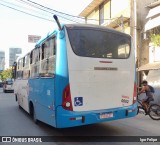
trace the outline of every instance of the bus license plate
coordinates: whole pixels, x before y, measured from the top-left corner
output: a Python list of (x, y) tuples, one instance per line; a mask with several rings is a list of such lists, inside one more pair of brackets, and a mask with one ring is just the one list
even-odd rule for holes
[(113, 113), (104, 113), (100, 114), (100, 119), (111, 118), (113, 117)]

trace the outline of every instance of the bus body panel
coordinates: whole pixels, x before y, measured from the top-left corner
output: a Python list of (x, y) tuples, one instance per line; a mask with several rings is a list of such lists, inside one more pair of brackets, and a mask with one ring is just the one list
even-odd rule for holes
[(28, 81), (27, 79), (26, 79), (16, 79), (14, 82), (14, 92), (17, 98), (18, 103), (25, 111), (29, 113), (28, 97), (29, 90)]
[[(137, 112), (137, 103), (134, 104), (130, 106), (118, 108), (105, 109), (101, 110), (83, 111), (67, 111), (63, 109), (63, 108), (59, 106), (56, 111), (57, 111), (57, 128), (61, 128), (72, 127), (78, 126), (91, 124), (103, 122), (116, 120), (121, 119), (128, 118), (136, 116)], [(103, 114), (108, 117), (106, 118), (101, 118), (101, 115), (103, 115)], [(110, 115), (111, 114), (113, 115)]]
[(54, 104), (55, 96), (55, 91), (54, 78), (34, 78), (29, 80), (29, 101), (32, 101), (36, 115), (36, 118), (41, 121), (53, 126), (55, 126), (55, 108)]
[[(105, 109), (116, 108), (125, 106), (129, 106), (133, 104), (133, 96), (135, 77), (134, 73), (135, 73), (134, 51), (131, 47), (130, 57), (126, 59), (110, 59), (98, 58), (84, 57), (78, 56), (74, 53), (70, 43), (69, 39), (66, 39), (67, 41), (68, 66), (70, 87), (73, 107), (74, 112), (75, 111), (85, 111)], [(68, 38), (67, 35), (66, 33), (66, 38)], [(107, 63), (102, 63), (105, 62)], [(77, 103), (79, 102), (80, 104)]]

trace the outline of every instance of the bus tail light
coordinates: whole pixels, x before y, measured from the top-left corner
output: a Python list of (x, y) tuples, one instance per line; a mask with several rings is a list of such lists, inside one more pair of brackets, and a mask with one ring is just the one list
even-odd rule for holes
[(70, 85), (67, 85), (64, 90), (63, 93), (62, 103), (62, 107), (66, 110), (74, 111), (73, 110), (71, 98), (70, 87)]
[(134, 87), (133, 98), (133, 104), (136, 103), (137, 99), (137, 87), (136, 83), (134, 83)]

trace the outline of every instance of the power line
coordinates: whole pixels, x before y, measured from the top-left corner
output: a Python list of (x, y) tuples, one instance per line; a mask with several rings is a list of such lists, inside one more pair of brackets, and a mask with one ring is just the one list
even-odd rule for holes
[[(21, 0), (15, 0), (17, 1), (21, 2), (20, 1), (28, 5), (40, 10), (44, 12), (49, 13), (53, 15), (56, 13), (50, 12), (52, 11), (56, 11), (54, 12), (60, 13), (64, 15), (67, 15), (67, 18), (58, 14), (56, 15), (68, 21), (76, 22), (77, 23), (81, 23), (79, 22), (78, 22), (74, 19), (70, 20), (72, 19), (68, 17), (72, 17), (76, 18), (75, 17), (83, 19), (85, 18), (75, 16), (60, 12), (44, 6), (29, 0), (26, 0), (30, 2), (30, 3), (25, 2), (27, 1)], [(49, 21), (53, 22), (55, 21), (42, 17), (26, 12), (23, 11), (7, 5), (0, 3), (0, 5), (3, 5), (4, 6), (20, 12), (34, 17)], [(117, 20), (120, 18), (114, 18), (110, 19), (103, 19), (106, 20), (112, 20), (110, 21), (115, 20), (117, 19)], [(86, 19), (90, 21), (92, 20), (96, 21), (100, 21), (99, 20), (95, 19)], [(7, 4), (13, 4), (11, 5), (17, 6), (17, 5), (10, 3)], [(120, 25), (119, 25), (116, 21), (115, 24), (117, 24), (118, 26), (122, 26)], [(31, 10), (30, 8), (29, 10)], [(48, 10), (46, 10), (47, 8)], [(50, 11), (48, 11), (49, 9)], [(126, 26), (125, 24), (124, 26)], [(43, 8), (40, 8), (41, 7)]]
[[(34, 2), (30, 0), (25, 0), (27, 1), (23, 0), (15, 0), (21, 2), (22, 2), (28, 5), (41, 10), (54, 15), (56, 13), (58, 13), (57, 16), (58, 16), (69, 21), (72, 21), (77, 23), (81, 23), (83, 22), (78, 22), (77, 19), (80, 19), (85, 20), (85, 18), (83, 17), (76, 16), (61, 12), (47, 7), (38, 3)], [(86, 19), (88, 20), (99, 21), (98, 19)], [(111, 19), (102, 19), (105, 20), (113, 20), (118, 18), (113, 18)], [(67, 18), (63, 16), (61, 15), (66, 15), (67, 17)], [(53, 12), (51, 12), (52, 10)], [(54, 11), (55, 13), (53, 13)], [(76, 21), (75, 19), (76, 17)]]
[[(27, 4), (31, 5), (31, 3), (34, 4), (34, 7), (35, 7), (35, 5), (37, 5), (43, 8), (50, 10), (50, 11), (54, 11), (55, 12), (63, 15), (66, 15), (70, 17), (75, 17), (76, 18), (85, 20), (85, 18), (84, 17), (80, 17), (80, 16), (74, 16), (74, 15), (70, 15), (70, 14), (64, 13), (50, 8), (35, 2), (32, 1), (30, 0), (27, 0), (25, 1), (25, 0), (18, 0), (21, 1)], [(87, 19), (87, 20), (94, 20), (94, 21), (99, 21), (98, 19)], [(112, 18), (112, 19), (103, 19), (103, 20), (113, 20), (113, 19), (117, 19), (117, 18)], [(26, 1), (30, 2), (30, 3), (27, 3)], [(41, 9), (41, 10), (44, 10), (44, 9)], [(32, 5), (33, 6), (33, 5)], [(36, 7), (37, 8), (37, 7)], [(40, 8), (39, 9), (40, 9)]]
[[(83, 19), (84, 19), (84, 18), (77, 16), (72, 15), (58, 11), (45, 6), (38, 3), (34, 2), (30, 0), (26, 0), (29, 2), (44, 8), (55, 12), (58, 13), (69, 16), (78, 18)], [(23, 1), (25, 0), (20, 0)]]
[[(40, 16), (35, 15), (30, 13), (26, 12), (19, 9), (15, 8), (15, 6), (17, 7), (20, 7), (20, 6), (11, 3), (3, 1), (3, 2), (7, 3), (7, 4), (0, 3), (0, 5), (4, 6), (5, 7), (9, 8), (31, 16), (36, 17), (36, 18), (39, 18), (44, 20), (51, 21), (51, 22), (54, 22), (54, 20), (51, 20)], [(74, 21), (66, 18), (62, 16), (58, 16), (66, 20), (71, 21), (78, 23), (77, 21)], [(14, 7), (13, 6), (9, 6), (9, 5), (14, 5)], [(50, 14), (52, 14), (53, 15), (54, 13), (52, 13), (50, 12)], [(48, 11), (45, 12), (49, 13)], [(26, 7), (25, 9), (27, 9)], [(31, 9), (29, 9), (31, 11)], [(8, 4), (10, 4), (8, 5)], [(23, 7), (24, 8), (24, 7)], [(33, 10), (32, 10), (33, 11)], [(52, 17), (52, 16), (51, 16)]]
[(8, 8), (15, 10), (28, 15), (41, 19), (53, 22), (55, 21), (51, 20), (50, 20), (39, 16), (28, 13), (17, 9), (4, 4), (0, 3), (0, 5), (1, 5)]
[[(65, 13), (64, 13), (51, 9), (37, 3), (33, 2), (27, 3), (27, 2), (23, 0), (18, 0), (28, 5), (43, 11), (51, 14), (54, 15), (55, 13), (51, 12), (51, 10), (56, 12), (57, 13), (59, 13), (71, 16), (73, 16)], [(59, 14), (56, 15), (58, 16), (69, 21), (76, 22), (77, 23), (81, 23), (76, 20), (72, 18), (66, 17)], [(46, 9), (43, 8), (45, 7)], [(47, 10), (49, 9), (50, 11)]]
[[(21, 10), (27, 10), (28, 13), (28, 10), (30, 14), (31, 12), (31, 11), (35, 13), (38, 13), (38, 16), (40, 14), (44, 16), (45, 16), (47, 15), (43, 13), (39, 13), (41, 12), (34, 9), (28, 8), (30, 7), (25, 7), (21, 5), (17, 5), (13, 3), (8, 2), (1, 0), (2, 2), (10, 6), (11, 7)], [(33, 14), (33, 13), (32, 12), (32, 14)], [(51, 17), (51, 16), (50, 15), (50, 17)]]

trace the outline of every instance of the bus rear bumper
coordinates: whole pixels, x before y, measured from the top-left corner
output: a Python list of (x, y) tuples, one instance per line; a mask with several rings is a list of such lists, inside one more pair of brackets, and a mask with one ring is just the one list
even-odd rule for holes
[(91, 111), (84, 111), (80, 112), (70, 111), (64, 110), (60, 105), (57, 109), (57, 113), (56, 126), (58, 128), (64, 128), (78, 126), (90, 124), (92, 124), (96, 123), (109, 121), (121, 119), (133, 117), (137, 115), (137, 103), (134, 104), (130, 106), (120, 108), (110, 109), (103, 110)]

